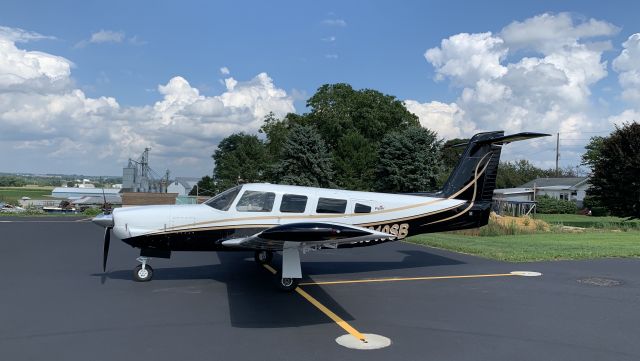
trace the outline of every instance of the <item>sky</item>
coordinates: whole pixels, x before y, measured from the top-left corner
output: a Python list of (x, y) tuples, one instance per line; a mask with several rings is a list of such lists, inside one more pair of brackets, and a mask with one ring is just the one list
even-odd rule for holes
[[(481, 2), (441, 1), (162, 1), (58, 2), (25, 0), (4, 2), (0, 17), (0, 172), (57, 173), (96, 175), (120, 175), (129, 158), (136, 158), (149, 146), (151, 167), (160, 175), (168, 168), (173, 176), (201, 176), (213, 173), (212, 154), (220, 140), (235, 132), (257, 133), (265, 114), (304, 113), (306, 101), (322, 84), (344, 82), (358, 89), (369, 88), (398, 97), (420, 120), (421, 125), (437, 132), (442, 139), (472, 136), (476, 132), (494, 130), (560, 133), (560, 167), (577, 166), (589, 137), (609, 134), (615, 125), (640, 119), (640, 2), (607, 1), (485, 1)], [(511, 144), (502, 152), (504, 160), (527, 159), (546, 169), (555, 165), (555, 137)]]

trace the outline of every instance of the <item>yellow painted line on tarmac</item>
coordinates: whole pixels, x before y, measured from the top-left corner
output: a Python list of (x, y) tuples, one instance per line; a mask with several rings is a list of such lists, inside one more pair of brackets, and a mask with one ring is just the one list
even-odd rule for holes
[(343, 329), (356, 338), (364, 342), (366, 342), (365, 336), (354, 328), (341, 318), (299, 287), (296, 287), (295, 291), (303, 297), (330, 318)]
[(309, 282), (300, 283), (299, 286), (325, 285), (346, 284), (366, 283), (385, 282), (411, 281), (430, 280), (453, 279), (476, 278), (501, 277), (517, 276), (517, 274), (507, 273), (502, 273), (500, 274), (486, 274), (470, 275), (448, 276), (439, 276), (417, 277), (407, 277), (403, 278), (401, 277), (372, 279), (350, 280), (327, 281)]
[[(354, 337), (363, 342), (367, 342), (365, 336), (321, 303), (316, 299), (303, 290), (299, 287), (295, 287), (295, 291), (332, 320), (339, 326), (350, 334)], [(276, 275), (277, 271), (274, 268), (267, 264), (263, 264), (264, 267), (272, 273)]]
[(263, 264), (263, 266), (273, 274), (276, 274), (277, 272), (274, 268), (267, 264)]

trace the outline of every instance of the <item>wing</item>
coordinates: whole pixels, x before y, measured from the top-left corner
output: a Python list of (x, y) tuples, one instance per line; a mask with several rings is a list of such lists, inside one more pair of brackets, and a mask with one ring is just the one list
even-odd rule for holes
[(271, 250), (282, 250), (285, 242), (300, 243), (300, 246), (310, 246), (334, 248), (339, 244), (374, 240), (379, 239), (396, 238), (391, 234), (385, 233), (362, 227), (338, 223), (326, 222), (305, 222), (303, 223), (293, 223), (275, 226), (251, 236), (242, 238), (229, 239), (222, 242), (224, 246), (250, 249)]

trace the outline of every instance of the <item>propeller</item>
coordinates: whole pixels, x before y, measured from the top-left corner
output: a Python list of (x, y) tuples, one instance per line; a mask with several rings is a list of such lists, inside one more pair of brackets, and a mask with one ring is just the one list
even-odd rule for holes
[(107, 262), (110, 243), (110, 236), (112, 227), (106, 227), (105, 230), (104, 240), (103, 257), (103, 272), (106, 272), (106, 266)]

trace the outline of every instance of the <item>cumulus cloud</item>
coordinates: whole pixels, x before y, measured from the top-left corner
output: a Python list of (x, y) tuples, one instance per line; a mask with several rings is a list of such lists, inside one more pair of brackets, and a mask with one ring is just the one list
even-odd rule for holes
[(146, 146), (151, 146), (154, 157), (177, 174), (203, 175), (211, 171), (211, 155), (218, 141), (236, 131), (255, 132), (261, 125), (264, 116), (270, 112), (280, 116), (295, 111), (292, 97), (276, 86), (267, 73), (261, 73), (246, 82), (230, 78), (225, 79), (226, 91), (214, 96), (204, 96), (183, 77), (177, 76), (157, 87), (162, 99), (148, 106), (122, 107), (114, 97), (91, 98), (79, 89), (74, 88), (71, 78), (72, 62), (64, 58), (47, 53), (18, 49), (15, 38), (0, 34), (0, 145), (4, 151), (0, 169), (15, 170), (28, 165), (31, 170), (56, 171), (81, 171), (88, 168), (92, 173), (116, 174), (127, 158), (137, 156)]
[(475, 124), (465, 119), (463, 110), (458, 107), (455, 103), (448, 104), (435, 101), (426, 103), (422, 103), (412, 100), (406, 100), (404, 103), (408, 110), (419, 117), (419, 121), (423, 127), (436, 131), (440, 136), (448, 139), (459, 138), (475, 132)]
[(488, 32), (476, 34), (461, 33), (442, 40), (440, 47), (432, 48), (426, 51), (425, 58), (436, 68), (437, 80), (442, 80), (448, 77), (462, 85), (470, 85), (483, 78), (498, 78), (506, 73), (506, 68), (500, 63), (507, 53), (507, 49), (503, 47), (503, 40)]
[(612, 61), (613, 68), (618, 74), (618, 79), (620, 84), (623, 89), (622, 97), (640, 110), (640, 33), (635, 33), (628, 38), (623, 44), (623, 49), (619, 55)]
[(18, 49), (15, 44), (16, 40), (10, 35), (5, 37), (0, 32), (0, 91), (34, 91), (40, 89), (44, 89), (52, 91), (56, 91), (68, 85), (70, 72), (73, 63), (65, 58), (41, 52)]
[(573, 46), (581, 39), (616, 35), (620, 29), (612, 24), (607, 22), (594, 19), (590, 19), (579, 24), (575, 24), (573, 19), (568, 13), (552, 14), (545, 13), (525, 20), (521, 22), (515, 21), (503, 28), (500, 34), (506, 45), (512, 50), (524, 48), (534, 49), (546, 53), (560, 49), (565, 46)]
[(221, 67), (219, 70), (222, 75), (229, 75), (230, 73), (230, 71), (228, 67), (224, 66), (225, 67)]
[(640, 122), (640, 110), (628, 109), (620, 113), (620, 114), (609, 116), (607, 119), (610, 123), (617, 126), (621, 126), (627, 123), (631, 122), (636, 121)]
[[(604, 119), (592, 115), (591, 87), (607, 75), (607, 62), (602, 58), (603, 52), (611, 48), (608, 37), (617, 34), (619, 28), (607, 22), (594, 19), (577, 21), (567, 13), (538, 15), (520, 22), (516, 20), (497, 33), (460, 33), (442, 40), (440, 46), (429, 49), (425, 52), (425, 59), (435, 68), (435, 81), (447, 81), (461, 92), (453, 104), (434, 102), (423, 104), (407, 100), (408, 106), (419, 116), (422, 124), (438, 130), (446, 137), (469, 136), (476, 130), (488, 130), (503, 129), (508, 132), (529, 131), (562, 132), (564, 137), (582, 139), (580, 132), (611, 127)], [(621, 54), (615, 66), (625, 77), (624, 84), (632, 84), (634, 75), (627, 76), (640, 59), (632, 54), (635, 43), (631, 38), (625, 44), (625, 53)], [(442, 127), (440, 122), (445, 122), (448, 126)], [(544, 144), (544, 140), (532, 144)], [(638, 59), (626, 61), (627, 57)], [(578, 148), (584, 145), (575, 143)]]

